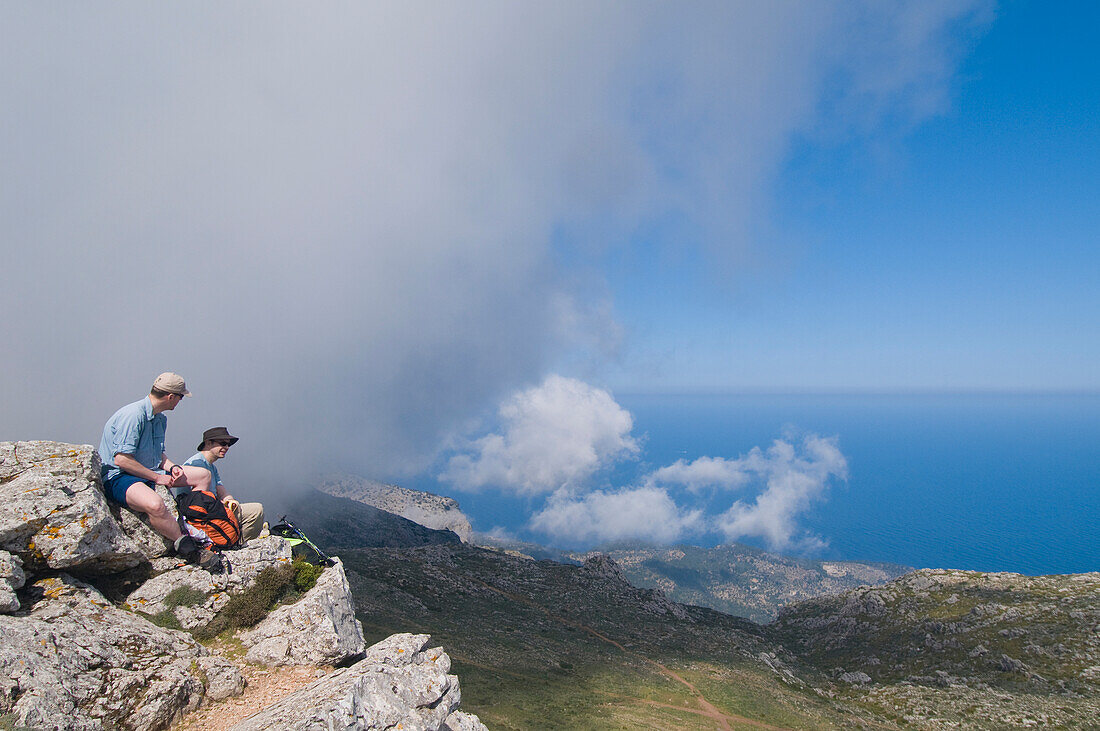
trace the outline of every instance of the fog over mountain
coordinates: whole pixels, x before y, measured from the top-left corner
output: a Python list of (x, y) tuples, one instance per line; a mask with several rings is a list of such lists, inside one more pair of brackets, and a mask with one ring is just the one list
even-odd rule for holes
[(888, 135), (942, 110), (961, 35), (982, 19), (983, 4), (680, 3), (483, 4), (373, 4), (229, 6), (209, 4), (5, 5), (0, 14), (0, 211), (3, 266), (0, 379), (0, 439), (51, 439), (96, 444), (105, 419), (122, 404), (141, 398), (161, 370), (181, 372), (195, 395), (169, 417), (168, 454), (186, 459), (205, 427), (224, 424), (241, 438), (222, 471), (259, 485), (296, 483), (317, 469), (396, 478), (425, 468), (471, 419), (558, 369), (599, 383), (632, 341), (616, 320), (602, 268), (609, 250), (630, 261), (629, 236), (659, 223), (668, 233), (657, 249), (709, 257), (719, 272), (734, 271), (754, 241), (768, 241), (769, 184), (796, 136)]

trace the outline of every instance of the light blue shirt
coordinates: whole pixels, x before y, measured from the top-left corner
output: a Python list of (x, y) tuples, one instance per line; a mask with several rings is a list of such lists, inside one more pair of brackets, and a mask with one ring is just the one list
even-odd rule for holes
[(159, 468), (165, 449), (165, 437), (167, 418), (163, 413), (154, 415), (150, 397), (141, 400), (122, 407), (108, 420), (104, 428), (99, 450), (103, 469), (103, 479), (108, 480), (118, 476), (123, 471), (114, 463), (115, 454), (127, 454), (149, 469), (163, 473)]
[(223, 484), (217, 469), (212, 463), (208, 462), (200, 451), (183, 463), (188, 466), (196, 466), (206, 469), (212, 473), (212, 487), (222, 486)]

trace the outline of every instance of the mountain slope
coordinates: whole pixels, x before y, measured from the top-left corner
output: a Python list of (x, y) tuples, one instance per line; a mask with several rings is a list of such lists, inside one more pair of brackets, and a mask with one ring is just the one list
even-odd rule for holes
[(1025, 725), (1094, 726), (1100, 718), (1100, 573), (1031, 577), (1006, 573), (991, 574), (948, 570), (922, 570), (880, 587), (858, 589), (840, 596), (821, 597), (788, 607), (766, 631), (805, 661), (841, 680), (839, 697), (855, 700), (887, 717), (901, 717), (922, 725), (959, 724), (997, 728)]
[[(624, 548), (607, 551), (608, 555), (617, 562), (630, 582), (636, 586), (659, 588), (677, 602), (708, 607), (763, 623), (774, 619), (782, 605), (821, 595), (838, 593), (866, 584), (880, 584), (907, 573), (911, 568), (887, 563), (830, 562), (790, 558), (740, 544), (730, 544), (710, 548), (679, 546), (667, 548)], [(581, 561), (594, 553), (570, 554)]]
[(335, 497), (319, 491), (311, 490), (299, 496), (285, 508), (288, 517), (316, 543), (328, 552), (339, 552), (346, 548), (373, 547), (401, 547), (455, 543), (459, 542), (459, 537), (450, 531), (434, 530), (383, 510), (346, 498)]
[(432, 529), (453, 531), (463, 541), (469, 541), (472, 533), (470, 522), (454, 499), (347, 474), (328, 475), (319, 485), (317, 489), (335, 497), (348, 498), (400, 516)]

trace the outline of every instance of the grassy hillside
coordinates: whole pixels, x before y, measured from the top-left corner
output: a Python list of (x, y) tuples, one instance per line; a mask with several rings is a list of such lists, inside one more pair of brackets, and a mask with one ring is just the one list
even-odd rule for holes
[(434, 546), (409, 549), (362, 549), (342, 552), (364, 627), (373, 640), (397, 631), (428, 631), (451, 655), (463, 687), (463, 707), (475, 712), (493, 729), (716, 728), (760, 728), (760, 724), (790, 728), (848, 728), (856, 720), (785, 673), (787, 657), (775, 651), (758, 625), (706, 609), (674, 605), (657, 592), (630, 587), (612, 565), (592, 561), (582, 567), (519, 558), (469, 546)]

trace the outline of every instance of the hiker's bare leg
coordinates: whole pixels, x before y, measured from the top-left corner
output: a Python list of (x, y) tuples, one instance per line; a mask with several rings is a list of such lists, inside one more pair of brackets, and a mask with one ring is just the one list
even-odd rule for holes
[(182, 535), (179, 525), (161, 496), (147, 484), (138, 482), (131, 485), (126, 492), (126, 503), (132, 510), (147, 514), (151, 526), (162, 536), (173, 542)]

